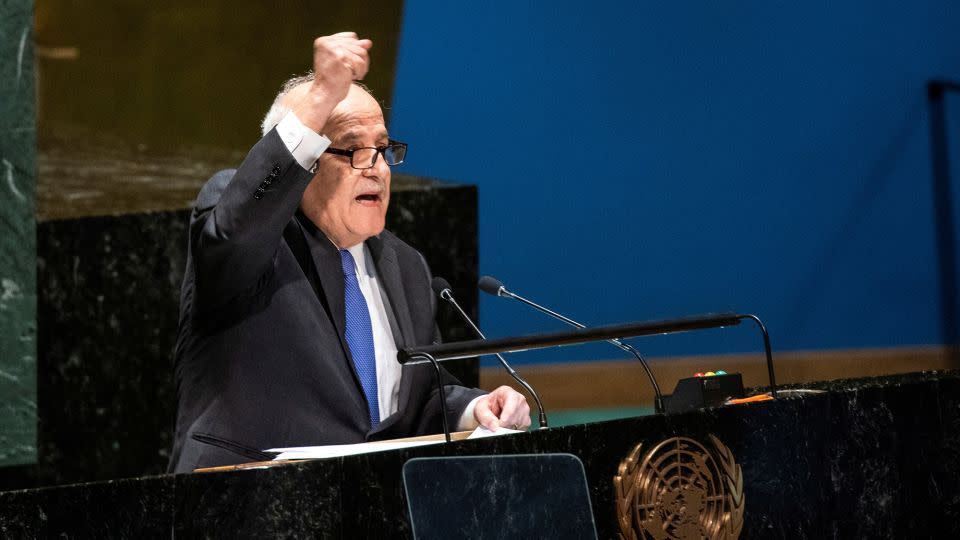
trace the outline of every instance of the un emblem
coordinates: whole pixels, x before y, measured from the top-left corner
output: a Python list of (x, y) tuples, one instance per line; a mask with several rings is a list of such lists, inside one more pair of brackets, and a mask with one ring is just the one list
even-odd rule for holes
[(738, 538), (743, 524), (744, 500), (742, 471), (729, 449), (710, 434), (710, 449), (690, 438), (676, 437), (660, 442), (640, 458), (642, 444), (638, 444), (622, 462), (614, 479), (620, 540), (714, 540)]

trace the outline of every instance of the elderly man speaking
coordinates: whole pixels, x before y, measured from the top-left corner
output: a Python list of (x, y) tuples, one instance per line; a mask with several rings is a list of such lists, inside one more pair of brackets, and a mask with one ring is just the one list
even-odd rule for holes
[[(199, 194), (191, 217), (187, 266), (181, 293), (180, 327), (176, 351), (178, 414), (170, 469), (177, 472), (264, 459), (265, 448), (350, 443), (440, 432), (439, 402), (430, 365), (400, 366), (396, 360), (397, 348), (431, 343), (436, 339), (435, 306), (428, 266), (420, 253), (383, 229), (390, 196), (391, 166), (403, 161), (407, 146), (389, 138), (381, 108), (375, 99), (357, 83), (368, 72), (371, 41), (348, 32), (315, 39), (312, 74), (287, 82), (264, 121), (264, 137), (252, 148), (238, 169), (218, 173), (206, 183)], [(523, 396), (506, 386), (489, 393), (462, 387), (446, 372), (446, 409), (461, 429), (529, 426), (529, 408)]]

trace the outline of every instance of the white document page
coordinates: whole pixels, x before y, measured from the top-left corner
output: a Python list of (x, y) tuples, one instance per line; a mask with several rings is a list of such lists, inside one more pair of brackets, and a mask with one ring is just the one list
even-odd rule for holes
[(516, 433), (521, 433), (524, 431), (510, 429), (501, 427), (494, 431), (492, 431), (481, 425), (475, 429), (473, 433), (467, 438), (469, 439), (482, 438), (513, 434)]
[[(273, 460), (293, 460), (316, 459), (339, 457), (406, 448), (444, 443), (444, 439), (440, 437), (434, 440), (396, 441), (378, 441), (353, 444), (304, 447), (272, 448), (264, 451), (278, 454)], [(481, 426), (474, 430), (468, 438), (471, 439), (505, 435), (523, 432), (506, 428), (499, 428), (495, 432)]]
[(265, 452), (278, 453), (274, 460), (290, 460), (315, 459), (337, 457), (377, 452), (396, 449), (443, 443), (444, 439), (427, 441), (378, 441), (354, 444), (305, 447), (277, 448), (269, 449)]

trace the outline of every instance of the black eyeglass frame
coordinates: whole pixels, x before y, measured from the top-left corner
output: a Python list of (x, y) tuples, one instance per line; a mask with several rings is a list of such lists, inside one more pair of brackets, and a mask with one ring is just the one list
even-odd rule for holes
[[(350, 150), (329, 147), (323, 152), (336, 155), (345, 156), (350, 158), (350, 163), (352, 168), (362, 170), (374, 167), (379, 156), (383, 155), (385, 160), (387, 159), (385, 152), (391, 148), (402, 148), (401, 158), (394, 163), (387, 162), (388, 166), (398, 165), (404, 162), (408, 145), (399, 141), (389, 140), (387, 145), (375, 147), (361, 147)], [(354, 154), (359, 151), (364, 150), (369, 150), (371, 149), (376, 150), (369, 165), (365, 167), (358, 167), (354, 162)], [(399, 152), (394, 151), (395, 154)]]

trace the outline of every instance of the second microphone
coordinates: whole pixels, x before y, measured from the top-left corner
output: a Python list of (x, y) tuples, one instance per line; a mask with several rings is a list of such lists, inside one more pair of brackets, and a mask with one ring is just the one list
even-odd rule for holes
[[(486, 339), (486, 337), (453, 297), (451, 287), (447, 281), (441, 277), (434, 277), (431, 285), (435, 293), (442, 299), (450, 303), (467, 323), (481, 339)], [(548, 427), (547, 417), (539, 396), (536, 392), (510, 365), (500, 353), (495, 354), (501, 364), (515, 381), (524, 388), (536, 403), (538, 410), (538, 422), (541, 429)]]

